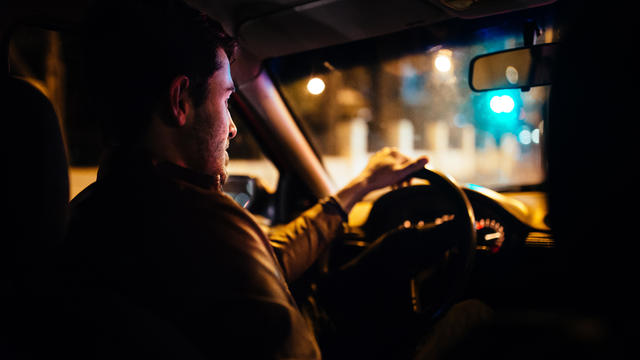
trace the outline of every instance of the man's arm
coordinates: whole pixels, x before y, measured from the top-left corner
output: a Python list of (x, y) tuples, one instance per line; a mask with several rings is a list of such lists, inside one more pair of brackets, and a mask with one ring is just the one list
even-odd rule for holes
[(179, 307), (176, 322), (202, 350), (208, 356), (224, 359), (320, 359), (320, 352), (313, 336), (295, 305), (267, 239), (261, 228), (246, 211), (235, 204), (231, 198), (221, 195), (209, 199), (197, 197), (191, 200), (203, 202), (194, 204), (196, 208), (205, 208), (205, 211), (190, 213), (188, 222), (191, 226), (185, 252), (187, 256), (185, 275), (177, 278), (176, 288), (184, 287), (185, 291), (176, 291)]
[(268, 237), (284, 272), (287, 283), (295, 280), (306, 271), (322, 252), (326, 249), (330, 242), (342, 232), (343, 215), (344, 213), (335, 199), (326, 198), (304, 212), (290, 223), (269, 228)]

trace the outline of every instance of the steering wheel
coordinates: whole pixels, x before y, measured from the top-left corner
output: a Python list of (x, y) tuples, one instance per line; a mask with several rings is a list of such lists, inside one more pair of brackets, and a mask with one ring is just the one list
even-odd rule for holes
[[(364, 228), (368, 237), (376, 239), (365, 251), (346, 266), (352, 266), (379, 251), (384, 258), (386, 252), (390, 252), (393, 257), (398, 250), (404, 253), (399, 260), (405, 275), (410, 276), (413, 311), (430, 318), (436, 318), (453, 303), (460, 294), (473, 267), (476, 245), (476, 234), (474, 213), (468, 199), (465, 194), (452, 178), (438, 171), (424, 168), (410, 177), (427, 180), (429, 184), (404, 187), (387, 193), (375, 201)], [(431, 275), (428, 282), (425, 275)]]
[[(337, 271), (333, 271), (329, 301), (327, 308), (337, 327), (346, 327), (351, 342), (355, 333), (368, 342), (380, 334), (378, 329), (383, 328), (393, 333), (410, 333), (418, 323), (432, 323), (456, 301), (461, 292), (472, 269), (476, 244), (475, 218), (469, 200), (453, 179), (437, 171), (424, 168), (409, 177), (427, 180), (428, 184), (403, 187), (388, 192), (375, 201), (363, 229), (366, 240), (364, 248), (356, 256), (339, 265)], [(389, 339), (389, 334), (380, 335), (379, 339)], [(346, 249), (342, 248), (332, 249), (340, 252)]]

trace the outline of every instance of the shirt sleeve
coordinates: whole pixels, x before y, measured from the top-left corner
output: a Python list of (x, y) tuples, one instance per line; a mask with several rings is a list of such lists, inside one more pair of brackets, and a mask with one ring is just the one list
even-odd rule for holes
[(347, 215), (335, 199), (329, 197), (322, 200), (317, 204), (307, 210), (294, 220), (286, 224), (273, 227), (269, 229), (268, 236), (288, 282), (295, 280), (306, 271), (327, 247), (333, 239), (341, 234), (343, 230), (343, 225), (347, 219)]

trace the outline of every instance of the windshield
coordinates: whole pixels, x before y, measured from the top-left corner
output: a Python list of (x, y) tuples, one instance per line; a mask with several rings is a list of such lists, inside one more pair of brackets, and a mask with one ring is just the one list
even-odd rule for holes
[[(430, 159), (430, 166), (450, 174), (459, 181), (500, 188), (541, 183), (545, 179), (542, 152), (543, 130), (550, 87), (535, 87), (528, 91), (508, 90), (473, 93), (468, 86), (469, 62), (476, 55), (523, 46), (523, 24), (531, 18), (524, 16), (499, 17), (481, 21), (452, 21), (388, 36), (271, 60), (268, 65), (285, 99), (319, 152), (328, 171), (338, 186), (344, 185), (363, 169), (371, 153), (385, 146), (393, 146), (410, 156), (427, 155)], [(549, 14), (535, 13), (535, 22), (541, 30), (535, 43), (558, 41)]]

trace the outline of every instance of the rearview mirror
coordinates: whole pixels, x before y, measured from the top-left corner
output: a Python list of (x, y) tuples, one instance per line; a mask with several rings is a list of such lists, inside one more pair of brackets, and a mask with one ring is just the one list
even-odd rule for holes
[(552, 84), (552, 70), (558, 49), (558, 43), (549, 43), (530, 47), (507, 50), (499, 52), (477, 56), (470, 61), (469, 83), (472, 90), (477, 92), (502, 89), (520, 89), (527, 90), (531, 87)]

